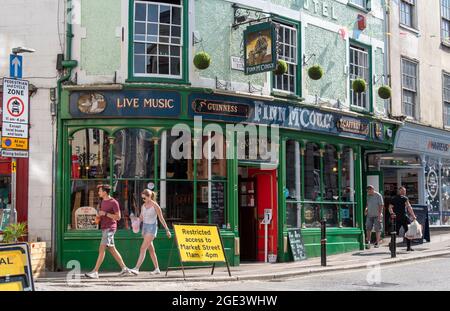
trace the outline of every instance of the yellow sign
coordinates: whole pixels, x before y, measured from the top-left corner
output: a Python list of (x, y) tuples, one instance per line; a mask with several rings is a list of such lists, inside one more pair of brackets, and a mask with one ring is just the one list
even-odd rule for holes
[(28, 150), (28, 139), (24, 138), (3, 137), (2, 137), (2, 148), (7, 149), (26, 150)]
[(182, 262), (226, 262), (226, 260), (223, 247), (218, 228), (217, 226), (187, 225), (174, 225), (174, 229), (180, 255)]
[(14, 282), (10, 283), (0, 283), (0, 291), (23, 291), (23, 289), (22, 282)]
[(11, 169), (12, 173), (16, 173), (17, 169), (17, 162), (13, 160), (11, 163)]
[(0, 252), (0, 277), (13, 276), (20, 275), (24, 275), (25, 273), (24, 267), (26, 266), (26, 260), (21, 250), (8, 250), (10, 251)]

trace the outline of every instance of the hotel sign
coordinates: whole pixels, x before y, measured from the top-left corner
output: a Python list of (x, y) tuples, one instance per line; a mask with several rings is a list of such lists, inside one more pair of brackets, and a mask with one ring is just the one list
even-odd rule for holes
[(181, 96), (178, 92), (151, 90), (140, 90), (138, 91), (123, 91), (75, 92), (70, 95), (70, 113), (72, 117), (77, 118), (129, 117), (178, 117), (181, 112)]

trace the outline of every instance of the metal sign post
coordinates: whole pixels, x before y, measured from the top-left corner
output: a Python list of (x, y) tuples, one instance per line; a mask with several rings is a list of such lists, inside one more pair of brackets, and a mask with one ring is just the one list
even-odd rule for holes
[(17, 169), (17, 165), (16, 158), (12, 158), (11, 165), (11, 196), (12, 200), (11, 201), (11, 208), (12, 216), (10, 219), (10, 223), (12, 223), (16, 224), (17, 223), (17, 219), (16, 198), (16, 187), (17, 181), (16, 183), (17, 177), (17, 173), (16, 175)]

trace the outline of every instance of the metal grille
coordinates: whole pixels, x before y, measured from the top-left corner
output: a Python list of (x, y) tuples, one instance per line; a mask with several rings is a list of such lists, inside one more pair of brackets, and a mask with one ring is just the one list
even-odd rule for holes
[[(350, 46), (350, 85), (352, 86), (353, 81), (358, 78), (363, 78), (370, 86), (369, 75), (369, 58), (367, 50), (356, 46)], [(352, 105), (366, 109), (369, 109), (368, 90), (363, 93), (355, 93), (351, 86), (351, 95)]]
[(292, 93), (296, 94), (297, 60), (297, 29), (295, 28), (280, 24), (278, 24), (279, 58), (285, 61), (288, 65), (288, 72), (283, 75), (274, 75), (274, 89), (281, 91)]
[(182, 18), (182, 6), (173, 4), (141, 1), (135, 1), (134, 10), (134, 76), (160, 76), (177, 78), (181, 77), (182, 47), (182, 27), (183, 23)]

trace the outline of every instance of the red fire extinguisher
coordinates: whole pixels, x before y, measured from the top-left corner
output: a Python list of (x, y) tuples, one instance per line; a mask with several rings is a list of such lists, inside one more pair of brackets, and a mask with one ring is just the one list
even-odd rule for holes
[(79, 179), (80, 177), (80, 168), (79, 159), (77, 155), (72, 155), (72, 179)]

